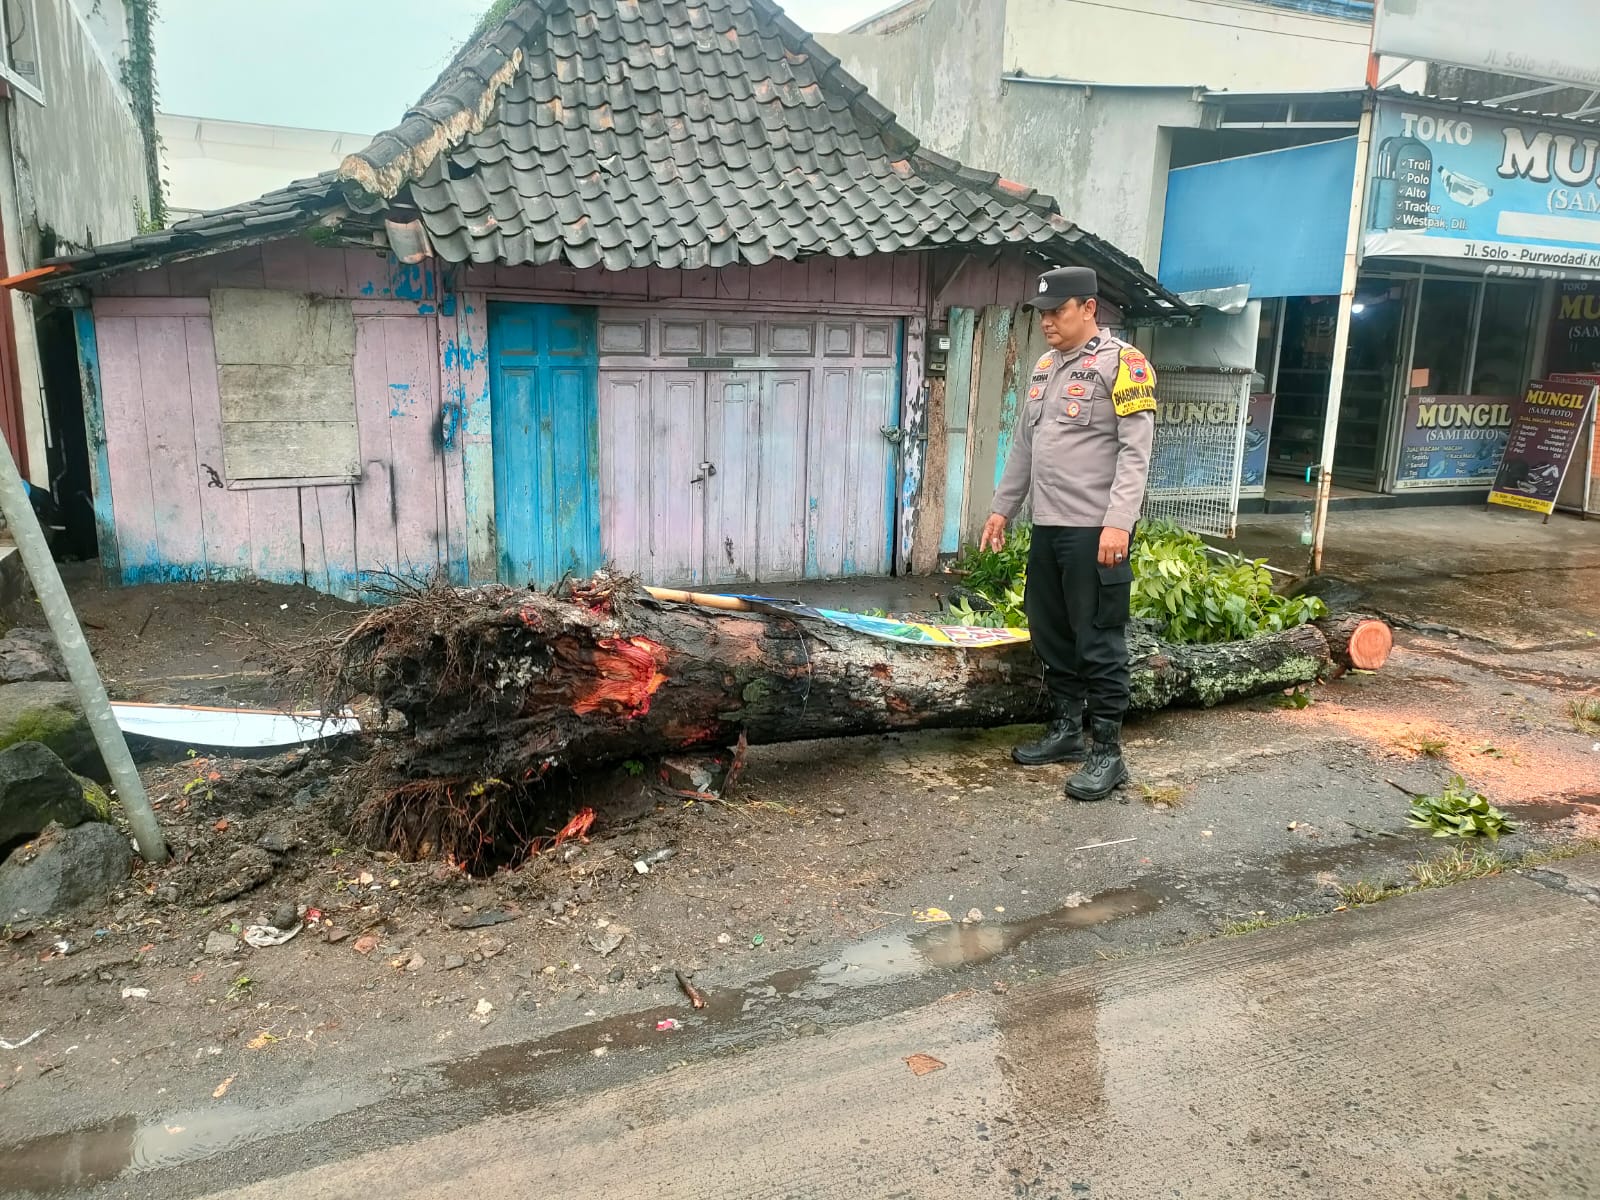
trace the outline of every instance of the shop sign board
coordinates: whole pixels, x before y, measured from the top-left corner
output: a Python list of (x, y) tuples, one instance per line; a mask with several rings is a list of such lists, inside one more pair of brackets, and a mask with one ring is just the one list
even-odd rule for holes
[(1548, 274), (1600, 272), (1600, 128), (1591, 133), (1575, 126), (1548, 124), (1477, 111), (1466, 113), (1384, 98), (1377, 106), (1362, 248), (1366, 256), (1451, 258), (1509, 273), (1524, 271)]
[(1600, 42), (1600, 6), (1569, 0), (1519, 0), (1512, 10), (1501, 0), (1376, 0), (1373, 53), (1454, 65), (1546, 82), (1600, 88), (1600, 71), (1591, 49)]
[(1554, 380), (1535, 380), (1515, 406), (1504, 455), (1488, 498), (1491, 503), (1543, 513), (1552, 513), (1575, 449), (1580, 442), (1597, 389), (1593, 383), (1564, 383)]
[(1414, 394), (1406, 397), (1394, 489), (1407, 490), (1485, 487), (1493, 483), (1511, 426), (1516, 397), (1451, 396)]

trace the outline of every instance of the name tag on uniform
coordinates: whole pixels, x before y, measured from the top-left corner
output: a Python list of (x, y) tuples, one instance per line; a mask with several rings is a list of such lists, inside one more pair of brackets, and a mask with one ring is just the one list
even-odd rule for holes
[(1068, 377), (1070, 380), (1091, 381), (1098, 379), (1098, 372), (1091, 370), (1075, 370), (1069, 372)]

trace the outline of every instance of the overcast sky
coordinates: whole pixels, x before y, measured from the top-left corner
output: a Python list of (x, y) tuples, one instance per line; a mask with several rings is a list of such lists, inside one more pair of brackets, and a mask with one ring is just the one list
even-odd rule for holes
[[(373, 134), (394, 125), (445, 65), (490, 0), (161, 0), (157, 36), (157, 67), (162, 111), (175, 114)], [(887, 7), (890, 0), (786, 0), (785, 9), (796, 22), (815, 31), (837, 30)]]

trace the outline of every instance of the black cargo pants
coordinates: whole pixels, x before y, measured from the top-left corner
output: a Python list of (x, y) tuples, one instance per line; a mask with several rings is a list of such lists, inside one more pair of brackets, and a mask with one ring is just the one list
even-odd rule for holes
[(1032, 643), (1045, 668), (1045, 682), (1053, 701), (1075, 715), (1086, 702), (1088, 719), (1121, 721), (1129, 704), (1130, 682), (1126, 636), (1133, 574), (1129, 561), (1102, 567), (1098, 562), (1100, 528), (1034, 526), (1029, 556), (1025, 603)]

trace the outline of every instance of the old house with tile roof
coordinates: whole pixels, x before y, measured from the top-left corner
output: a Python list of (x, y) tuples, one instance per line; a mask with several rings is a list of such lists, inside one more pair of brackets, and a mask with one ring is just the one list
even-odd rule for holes
[[(1006, 437), (1004, 392), (1013, 364), (974, 362), (990, 312), (1009, 316), (1038, 270), (1071, 262), (1096, 268), (1113, 323), (1180, 320), (1188, 310), (1127, 256), (1066, 220), (1049, 197), (929, 152), (771, 0), (524, 0), (462, 51), (404, 119), (332, 172), (129, 241), (58, 261), (30, 285), (75, 311), (100, 556), (121, 581), (259, 577), (353, 596), (390, 574), (545, 583), (610, 562), (651, 582), (709, 586), (881, 573), (929, 565), (966, 510), (985, 505)], [(992, 420), (973, 422), (976, 391), (994, 392)]]

